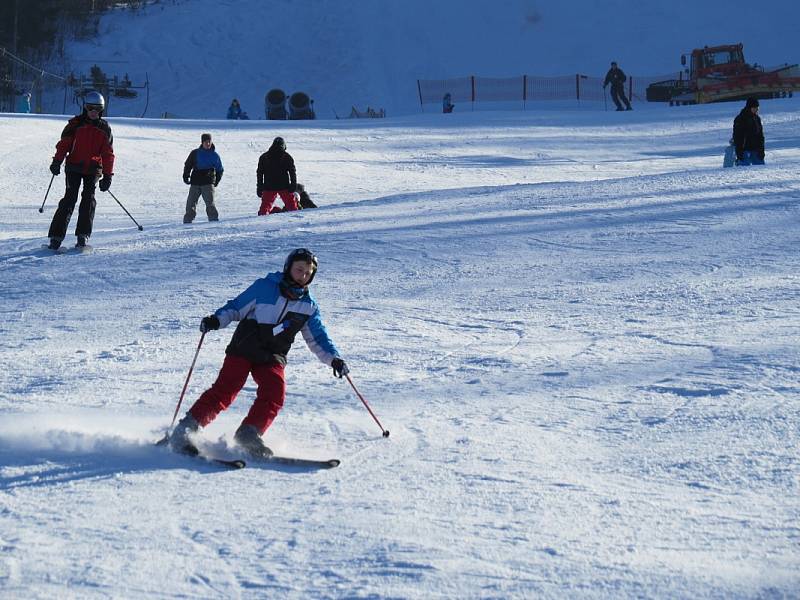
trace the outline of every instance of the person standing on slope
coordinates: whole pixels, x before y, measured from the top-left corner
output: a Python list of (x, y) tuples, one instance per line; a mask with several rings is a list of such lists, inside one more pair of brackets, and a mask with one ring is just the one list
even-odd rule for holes
[(200, 147), (191, 151), (184, 164), (183, 179), (186, 184), (191, 186), (187, 197), (185, 213), (183, 219), (184, 224), (191, 224), (196, 216), (196, 209), (198, 201), (201, 194), (206, 206), (206, 213), (209, 221), (218, 221), (218, 213), (215, 203), (215, 191), (223, 175), (223, 165), (213, 143), (211, 133), (202, 133)]
[(289, 253), (282, 271), (274, 272), (256, 281), (238, 296), (201, 321), (200, 329), (203, 333), (226, 327), (235, 320), (239, 323), (228, 346), (222, 367), (214, 384), (205, 391), (176, 426), (169, 439), (170, 447), (177, 452), (190, 453), (193, 446), (190, 436), (213, 421), (219, 413), (229, 408), (251, 374), (257, 385), (256, 400), (234, 435), (237, 443), (254, 456), (267, 458), (273, 454), (261, 438), (284, 404), (286, 387), (284, 373), (288, 353), (297, 333), (301, 333), (309, 348), (323, 363), (332, 367), (334, 375), (341, 378), (350, 372), (323, 325), (317, 302), (308, 290), (317, 270), (319, 261), (309, 249), (299, 248)]
[(75, 233), (77, 237), (77, 247), (84, 247), (91, 236), (96, 205), (95, 186), (99, 179), (99, 189), (104, 192), (108, 191), (112, 180), (115, 157), (113, 149), (113, 136), (109, 124), (101, 118), (105, 107), (105, 100), (99, 92), (91, 91), (85, 95), (82, 113), (70, 119), (63, 131), (50, 167), (51, 174), (59, 176), (62, 163), (66, 159), (65, 170), (66, 190), (53, 217), (48, 233), (50, 249), (57, 250), (63, 241), (78, 197), (79, 189), (83, 185)]
[(736, 165), (742, 166), (755, 165), (763, 165), (765, 157), (765, 142), (762, 124), (759, 114), (759, 99), (752, 97), (747, 99), (746, 104), (734, 120), (733, 131), (733, 142), (736, 154)]
[[(631, 104), (625, 94), (624, 89), (624, 84), (627, 79), (625, 74), (618, 66), (616, 62), (612, 62), (609, 70), (605, 78), (603, 86), (604, 88), (611, 84), (611, 97), (616, 106), (616, 111), (632, 110)], [(626, 108), (624, 110), (620, 99), (624, 103)]]
[(291, 211), (299, 210), (297, 200), (294, 194), (297, 188), (297, 179), (294, 161), (291, 155), (286, 152), (286, 143), (282, 137), (276, 137), (268, 151), (260, 156), (257, 169), (257, 195), (262, 201), (257, 215), (269, 215), (276, 196), (280, 196), (286, 210)]

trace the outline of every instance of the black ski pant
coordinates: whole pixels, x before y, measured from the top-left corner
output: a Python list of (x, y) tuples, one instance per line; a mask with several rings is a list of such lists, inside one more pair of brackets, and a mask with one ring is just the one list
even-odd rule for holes
[(95, 188), (98, 176), (94, 174), (88, 175), (82, 175), (81, 173), (65, 172), (66, 185), (65, 195), (60, 201), (52, 220), (48, 234), (48, 238), (54, 238), (61, 241), (65, 238), (68, 226), (78, 198), (79, 189), (82, 183), (83, 187), (79, 209), (78, 220), (76, 226), (75, 235), (88, 238), (92, 232), (93, 221), (96, 207)]
[(616, 106), (618, 110), (623, 110), (623, 106), (620, 100), (624, 103), (626, 110), (631, 108), (630, 102), (625, 95), (624, 88), (624, 84), (618, 85), (611, 85), (611, 97)]

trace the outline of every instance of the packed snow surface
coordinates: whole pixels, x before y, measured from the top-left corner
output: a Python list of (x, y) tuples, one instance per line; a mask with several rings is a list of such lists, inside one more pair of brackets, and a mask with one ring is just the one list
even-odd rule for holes
[[(793, 597), (800, 588), (799, 447), (800, 383), (797, 251), (800, 246), (800, 112), (797, 98), (761, 103), (768, 148), (764, 167), (721, 169), (722, 155), (738, 105), (661, 108), (623, 113), (564, 110), (440, 114), (362, 122), (295, 123), (111, 119), (118, 161), (111, 191), (145, 229), (140, 232), (109, 193), (99, 193), (92, 252), (54, 255), (41, 247), (65, 180), (58, 176), (39, 215), (50, 175), (47, 168), (64, 116), (1, 117), (0, 208), (0, 594), (5, 598), (132, 598)], [(352, 369), (352, 380), (391, 435), (386, 438), (346, 381), (337, 379), (297, 340), (287, 368), (288, 398), (265, 441), (281, 454), (342, 460), (329, 472), (256, 464), (232, 472), (153, 446), (169, 425), (199, 341), (198, 322), (256, 279), (281, 268), (287, 252), (302, 245), (314, 249), (321, 265), (313, 286), (331, 335)], [(284, 137), (318, 209), (257, 218), (256, 161), (277, 134)], [(181, 181), (182, 160), (209, 130), (226, 168), (217, 197), (221, 221), (208, 224), (201, 206), (194, 225), (181, 224), (187, 187)], [(201, 445), (222, 457), (238, 455), (231, 436), (255, 397), (251, 380), (234, 405), (202, 433)], [(181, 412), (216, 378), (231, 328), (205, 336)]]

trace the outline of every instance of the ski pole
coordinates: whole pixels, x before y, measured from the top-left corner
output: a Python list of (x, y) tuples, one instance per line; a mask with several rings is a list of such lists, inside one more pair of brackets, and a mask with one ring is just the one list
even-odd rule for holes
[(139, 224), (136, 220), (125, 207), (116, 197), (110, 190), (106, 190), (112, 197), (120, 206), (124, 211), (138, 227), (138, 230), (141, 231), (143, 230), (143, 226)]
[(389, 437), (390, 434), (389, 430), (383, 428), (380, 422), (362, 395), (358, 390), (351, 379), (349, 375), (345, 375), (347, 380), (372, 417), (381, 429), (383, 437)]
[(45, 195), (41, 206), (39, 209), (39, 213), (43, 213), (43, 209), (50, 190), (55, 177), (54, 173), (52, 176)]
[(173, 416), (172, 421), (163, 438), (156, 442), (157, 447), (165, 445), (169, 442), (170, 432), (173, 427), (185, 394), (191, 376), (197, 359), (205, 336), (205, 331), (202, 334), (185, 382)]
[(206, 333), (204, 330), (201, 335), (195, 354), (188, 373), (182, 390), (175, 410), (170, 428), (171, 429), (174, 424), (184, 397), (189, 382)]

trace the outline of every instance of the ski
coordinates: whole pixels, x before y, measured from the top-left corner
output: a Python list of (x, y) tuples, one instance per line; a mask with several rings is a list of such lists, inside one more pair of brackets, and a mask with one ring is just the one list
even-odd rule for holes
[(51, 249), (48, 244), (44, 244), (41, 248), (48, 250), (54, 255), (73, 254), (79, 254), (91, 252), (93, 249), (93, 247), (89, 245), (83, 246), (72, 246), (74, 247), (63, 246), (63, 245), (56, 249)]
[(254, 460), (258, 462), (280, 464), (290, 466), (323, 469), (328, 469), (338, 467), (341, 461), (337, 459), (318, 460), (284, 456), (273, 455), (267, 458), (258, 458)]
[(246, 467), (246, 461), (239, 459), (230, 460), (213, 457), (203, 454), (198, 451), (197, 455), (189, 452), (184, 452), (185, 455), (202, 460), (209, 463), (236, 470), (241, 469)]
[[(335, 458), (322, 460), (318, 460), (276, 455), (272, 455), (268, 457), (258, 457), (250, 455), (250, 460), (259, 463), (269, 463), (306, 468), (325, 469), (329, 469), (334, 468), (340, 465), (341, 461)], [(236, 469), (244, 468), (247, 464), (245, 460), (241, 459), (226, 460), (205, 455), (194, 445), (187, 445), (184, 452), (182, 454), (231, 468)], [(163, 446), (168, 445), (169, 437), (170, 436), (166, 435), (155, 443), (156, 446)]]
[[(225, 467), (231, 469), (243, 469), (246, 465), (246, 461), (239, 459), (230, 460), (218, 458), (204, 454), (195, 446), (191, 444), (187, 444), (182, 451), (176, 452), (176, 453), (202, 460), (209, 463)], [(161, 439), (156, 445), (167, 445), (162, 443)]]

